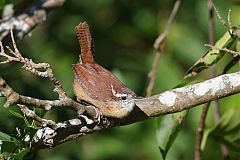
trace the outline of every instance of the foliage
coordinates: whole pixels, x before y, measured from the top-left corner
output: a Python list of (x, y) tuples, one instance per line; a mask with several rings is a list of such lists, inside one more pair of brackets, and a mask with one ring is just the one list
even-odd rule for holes
[(1, 0), (0, 3), (0, 9), (2, 9), (5, 3), (5, 0)]
[(239, 119), (240, 109), (238, 108), (231, 108), (223, 114), (221, 118), (219, 123), (212, 126), (208, 126), (204, 133), (203, 142), (202, 140), (201, 148), (204, 149), (206, 144), (209, 137), (212, 137), (218, 141), (223, 143), (227, 145), (231, 151), (238, 155), (239, 157), (239, 153), (238, 151), (240, 150), (239, 146), (240, 138), (239, 131), (240, 127), (240, 123)]
[(163, 159), (166, 159), (167, 154), (169, 150), (176, 138), (178, 134), (181, 130), (183, 128), (184, 120), (185, 117), (187, 113), (187, 111), (183, 111), (178, 113), (172, 114), (170, 114), (160, 118), (158, 118), (158, 124), (157, 128), (156, 133), (159, 149)]
[(227, 48), (231, 48), (231, 46), (237, 38), (236, 36), (232, 36), (230, 32), (228, 30), (216, 43), (214, 46), (218, 48), (217, 49), (213, 48), (206, 52), (203, 57), (198, 60), (187, 72), (188, 74), (186, 77), (186, 78), (190, 76), (195, 75), (202, 71), (202, 70), (206, 69), (215, 64), (224, 56), (224, 52), (219, 50), (220, 49)]

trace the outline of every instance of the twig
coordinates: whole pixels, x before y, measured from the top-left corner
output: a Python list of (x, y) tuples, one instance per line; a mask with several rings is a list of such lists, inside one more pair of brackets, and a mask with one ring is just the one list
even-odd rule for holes
[[(17, 48), (16, 43), (14, 39), (12, 29), (10, 32), (14, 50), (10, 49), (11, 48), (7, 46), (8, 51), (14, 56), (10, 56), (5, 53), (4, 52), (2, 44), (0, 44), (1, 46), (1, 52), (0, 57), (1, 55), (6, 58), (8, 59), (4, 61), (1, 63), (5, 63), (13, 61), (17, 61), (23, 63), (23, 68), (31, 72), (31, 73), (40, 77), (46, 77), (50, 79), (53, 83), (55, 87), (54, 91), (58, 93), (60, 101), (61, 100), (68, 99), (68, 98), (65, 92), (62, 87), (61, 83), (57, 80), (49, 64), (47, 63), (34, 63), (31, 59), (23, 58), (21, 54)], [(41, 69), (45, 71), (40, 71)]]
[(222, 51), (226, 53), (230, 53), (235, 57), (240, 56), (240, 52), (231, 50), (226, 48), (219, 48), (212, 45), (206, 44), (205, 45), (205, 46), (215, 49)]
[(205, 106), (203, 107), (199, 123), (197, 128), (196, 133), (195, 144), (196, 142), (195, 149), (195, 160), (201, 160), (201, 152), (202, 154), (201, 148), (201, 144), (203, 136), (203, 132), (205, 127), (205, 122), (207, 114), (210, 104), (210, 102), (203, 105)]
[(228, 15), (228, 25), (230, 29), (234, 27), (232, 25), (231, 22), (231, 10), (229, 8)]
[[(210, 16), (209, 25), (209, 42), (210, 44), (214, 44), (214, 33), (213, 35), (214, 27), (214, 18), (213, 14), (214, 12), (213, 7), (215, 7), (212, 1), (208, 1), (209, 3), (209, 13), (213, 16)], [(217, 100), (213, 101), (214, 117), (215, 122), (217, 125), (220, 121), (221, 116), (219, 108), (219, 102), (220, 101)], [(224, 157), (229, 154), (225, 154), (228, 153), (228, 149), (227, 148), (224, 144), (220, 143), (220, 147)], [(231, 10), (229, 10), (228, 15), (228, 25), (230, 28), (230, 29), (232, 28), (231, 19)], [(219, 75), (221, 75), (227, 72), (232, 66), (228, 65), (223, 69), (223, 70), (221, 74)], [(216, 72), (216, 67), (215, 65), (212, 72), (213, 72), (212, 76), (215, 77), (217, 73)], [(232, 64), (234, 63), (230, 63), (228, 64)], [(219, 14), (218, 16), (220, 16)], [(203, 136), (202, 134), (201, 136)], [(216, 8), (215, 9), (216, 11)]]
[(0, 47), (1, 49), (0, 54), (0, 58), (1, 56), (7, 59), (2, 62), (0, 62), (0, 64), (15, 61), (23, 63), (23, 68), (31, 72), (31, 73), (40, 77), (44, 77), (49, 78), (50, 81), (52, 81), (55, 87), (54, 91), (58, 93), (59, 99), (59, 101), (51, 101), (35, 99), (30, 97), (22, 96), (21, 96), (15, 92), (9, 87), (6, 89), (5, 81), (2, 79), (2, 86), (0, 83), (0, 89), (1, 87), (6, 90), (4, 91), (8, 93), (4, 93), (7, 98), (7, 100), (4, 106), (8, 107), (9, 106), (20, 101), (24, 103), (25, 104), (31, 104), (37, 106), (42, 106), (46, 109), (50, 108), (53, 106), (63, 106), (63, 104), (67, 105), (66, 104), (79, 114), (83, 113), (83, 111), (87, 109), (88, 113), (92, 113), (92, 110), (89, 108), (83, 107), (83, 105), (79, 105), (78, 103), (73, 101), (68, 97), (63, 89), (61, 84), (56, 78), (53, 72), (53, 71), (48, 63), (34, 63), (31, 59), (25, 58), (22, 56), (17, 47), (13, 36), (13, 32), (11, 30), (10, 32), (14, 50), (10, 49), (11, 48), (7, 46), (7, 48), (11, 54), (11, 55), (6, 54), (2, 45), (2, 43), (0, 43)]
[[(230, 50), (226, 48), (221, 49), (210, 45), (206, 45), (212, 48), (216, 49), (229, 53), (233, 54), (234, 58), (225, 66), (221, 74), (225, 74), (226, 73), (238, 62), (239, 62), (240, 56), (239, 57), (240, 53), (239, 52)], [(225, 160), (230, 159), (229, 154), (229, 153), (228, 149), (226, 145), (222, 143), (220, 143), (220, 148), (223, 156)], [(219, 108), (215, 108), (215, 123), (217, 123), (217, 125), (220, 121), (220, 113)]]
[(1, 32), (0, 41), (1, 41), (6, 37), (11, 29), (12, 29), (17, 32), (17, 36), (15, 36), (19, 39), (21, 39), (34, 28), (39, 24), (45, 21), (47, 14), (48, 16), (49, 11), (53, 9), (54, 8), (61, 6), (65, 1), (66, 0), (42, 0), (41, 3), (36, 3), (34, 7), (33, 5), (32, 8), (30, 8), (23, 13), (16, 16), (13, 16), (6, 19), (0, 21), (0, 34)]
[(13, 90), (5, 81), (1, 76), (0, 78), (0, 97), (6, 97), (7, 100), (6, 101), (4, 105), (4, 107), (8, 107), (14, 104), (20, 104), (31, 105), (35, 107), (41, 107), (46, 110), (50, 110), (51, 108), (58, 107), (64, 107), (72, 110), (79, 114), (80, 114), (84, 111), (83, 108), (84, 108), (83, 105), (80, 104), (70, 99), (66, 100), (43, 100), (26, 96), (20, 95)]
[(11, 56), (10, 56), (6, 54), (5, 55), (5, 51), (3, 47), (2, 42), (0, 42), (0, 46), (1, 50), (0, 53), (0, 57), (2, 57), (6, 58), (6, 60), (1, 62), (0, 63), (1, 64), (9, 63), (10, 62), (15, 61), (19, 61), (18, 58)]
[[(207, 115), (209, 108), (209, 107), (211, 103), (210, 102), (206, 104), (205, 104), (202, 111), (200, 119), (197, 130), (196, 131), (195, 148), (195, 160), (201, 160), (201, 155), (202, 151), (201, 148), (201, 144), (203, 136), (203, 132), (205, 127), (205, 123)], [(214, 0), (208, 0), (208, 4), (209, 20), (208, 37), (209, 40), (208, 40), (210, 44), (214, 44), (214, 11), (213, 6), (214, 8), (213, 1)], [(212, 73), (213, 78), (216, 74), (216, 68), (213, 68)], [(214, 107), (216, 108), (219, 107), (215, 105)], [(216, 102), (215, 104), (217, 104)]]
[(219, 12), (215, 6), (214, 4), (212, 5), (215, 11), (217, 16), (221, 23), (229, 29), (233, 28), (232, 27), (230, 24), (232, 23), (229, 22), (230, 20), (230, 15), (231, 11), (229, 9), (228, 15), (228, 22), (226, 22), (221, 16)]
[[(201, 120), (200, 120), (198, 128), (196, 133), (196, 137), (195, 156), (195, 160), (200, 160), (201, 158), (201, 147), (200, 149), (203, 134), (204, 126), (205, 121), (206, 117), (207, 111), (209, 107), (209, 104), (207, 104), (204, 108), (202, 112)], [(238, 61), (240, 57), (239, 58), (240, 53), (239, 52), (230, 50), (226, 48), (218, 48), (212, 45), (207, 44), (206, 46), (213, 48), (211, 49), (216, 49), (221, 51), (233, 54), (233, 58), (234, 57), (224, 68), (221, 74), (220, 75), (227, 73), (227, 71), (231, 69)], [(217, 15), (219, 19), (222, 23), (224, 25), (236, 36), (238, 36), (237, 33), (234, 32), (231, 22), (231, 10), (229, 10), (228, 15), (228, 21), (227, 23), (223, 20), (218, 11), (214, 5), (211, 0), (209, 0), (209, 4), (213, 6)], [(220, 113), (218, 103), (218, 101), (214, 101), (214, 115), (215, 123), (219, 123), (220, 119)], [(228, 159), (229, 157), (229, 152), (227, 148), (224, 144), (221, 143), (220, 146), (224, 159)], [(213, 26), (213, 19), (211, 18), (209, 29), (209, 31), (211, 31), (211, 22)], [(208, 32), (210, 33), (209, 36), (213, 36), (211, 34), (211, 32)], [(209, 43), (213, 44), (213, 40), (212, 43), (210, 41)], [(209, 38), (209, 42), (211, 39), (212, 38)], [(215, 72), (214, 75), (215, 77)]]
[(176, 0), (170, 16), (166, 25), (163, 32), (161, 33), (155, 41), (153, 46), (154, 46), (155, 51), (155, 55), (154, 60), (152, 64), (152, 67), (148, 75), (149, 81), (146, 91), (146, 95), (147, 97), (151, 96), (153, 87), (154, 87), (155, 81), (156, 81), (157, 67), (159, 63), (161, 54), (163, 52), (164, 48), (164, 42), (167, 36), (171, 25), (173, 21), (180, 6), (181, 2), (181, 0)]
[(208, 4), (209, 18), (209, 29), (208, 27), (209, 32), (208, 30), (209, 35), (208, 36), (209, 38), (208, 43), (213, 45), (214, 43), (214, 13), (213, 4), (213, 0), (208, 0)]
[(231, 35), (232, 35), (236, 37), (240, 37), (240, 35), (239, 26), (234, 28), (231, 23), (231, 10), (229, 9), (227, 18), (227, 22), (225, 21), (224, 21), (216, 7), (213, 5), (213, 6), (218, 18), (223, 25), (227, 27)]
[(152, 91), (155, 84), (157, 72), (157, 67), (159, 63), (161, 54), (161, 52), (157, 51), (156, 51), (153, 63), (152, 62), (152, 67), (149, 73), (148, 74), (149, 81), (148, 85), (146, 89), (146, 97), (148, 97), (152, 95)]
[(49, 127), (53, 129), (56, 128), (56, 123), (54, 121), (45, 119), (40, 117), (34, 112), (27, 107), (26, 105), (22, 105), (18, 104), (18, 106), (25, 115), (30, 118), (36, 121), (41, 124), (42, 127)]

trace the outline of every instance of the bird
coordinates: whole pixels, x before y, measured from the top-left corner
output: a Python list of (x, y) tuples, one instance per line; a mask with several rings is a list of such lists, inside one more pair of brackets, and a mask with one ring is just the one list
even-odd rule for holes
[(137, 96), (134, 91), (128, 88), (114, 75), (109, 71), (100, 65), (95, 62), (93, 55), (93, 40), (90, 32), (89, 25), (84, 21), (75, 27), (77, 37), (80, 46), (81, 52), (78, 64), (72, 64), (72, 68), (74, 75), (73, 90), (75, 95), (78, 102), (83, 102), (88, 103), (94, 106), (103, 115), (107, 117), (121, 118), (125, 117), (129, 115), (133, 109), (135, 105), (134, 100)]

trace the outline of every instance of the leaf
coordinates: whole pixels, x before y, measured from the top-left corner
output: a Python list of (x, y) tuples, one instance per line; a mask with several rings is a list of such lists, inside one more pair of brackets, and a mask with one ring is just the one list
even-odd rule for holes
[(2, 10), (4, 6), (5, 2), (5, 0), (0, 0), (0, 10)]
[(239, 147), (240, 141), (240, 121), (239, 117), (240, 113), (240, 109), (238, 108), (232, 108), (222, 116), (220, 123), (216, 128), (213, 133), (213, 135), (215, 138), (219, 138), (224, 143), (230, 147), (234, 148), (232, 149), (240, 150), (240, 145)]
[(0, 140), (2, 141), (11, 142), (15, 142), (15, 138), (12, 137), (7, 134), (0, 131)]
[(24, 116), (17, 112), (10, 110), (10, 113), (15, 116), (19, 118), (24, 119)]
[(25, 115), (24, 116), (17, 112), (10, 110), (10, 113), (19, 118), (23, 119), (26, 125), (30, 128), (35, 129), (39, 129), (39, 128), (34, 121), (34, 119), (31, 124), (29, 122)]
[(11, 138), (14, 140), (12, 141), (3, 141), (1, 148), (1, 155), (5, 156), (6, 157), (19, 160), (23, 159), (24, 156), (30, 151), (31, 147), (31, 141), (29, 147), (26, 147), (25, 138), (23, 140), (19, 135), (19, 139)]
[(208, 128), (204, 130), (204, 133), (201, 144), (201, 150), (204, 150), (205, 146), (209, 136), (213, 131), (214, 130), (216, 126), (214, 126), (214, 128)]
[[(193, 76), (194, 76), (203, 70), (208, 68), (219, 61), (224, 55), (224, 53), (223, 52), (218, 50), (219, 49), (210, 49), (210, 50), (206, 52), (204, 56), (199, 59), (187, 72), (187, 75), (184, 77), (187, 78)], [(237, 38), (236, 36), (232, 36), (232, 34), (228, 31), (215, 43), (215, 47), (218, 48), (229, 48)]]
[(239, 52), (240, 52), (240, 39), (238, 39), (236, 43), (236, 51)]
[(5, 152), (8, 153), (10, 153), (14, 151), (14, 149), (16, 149), (18, 147), (16, 143), (4, 141), (2, 144), (1, 149), (1, 154)]
[(169, 150), (176, 138), (180, 130), (182, 129), (183, 123), (184, 118), (187, 113), (187, 111), (182, 111), (182, 112), (166, 115), (162, 117), (158, 118), (158, 124), (156, 132), (157, 140), (160, 152), (163, 159), (165, 159)]
[(240, 121), (239, 117), (240, 113), (240, 108), (232, 108), (224, 112), (224, 113), (220, 120), (219, 124), (216, 124), (216, 125), (209, 128), (204, 132), (204, 135), (202, 143), (201, 148), (204, 149), (205, 144), (208, 138), (208, 137), (212, 137), (228, 146), (229, 147), (236, 151), (239, 151), (240, 149)]
[(180, 83), (173, 88), (178, 88), (183, 87), (187, 85), (191, 85), (202, 82), (204, 80), (200, 79), (195, 79), (195, 80), (191, 78), (193, 77), (188, 77), (190, 78), (185, 79)]
[(25, 155), (30, 151), (30, 148), (23, 148), (17, 153), (10, 153), (6, 152), (2, 153), (3, 156), (13, 158), (18, 160), (22, 160)]

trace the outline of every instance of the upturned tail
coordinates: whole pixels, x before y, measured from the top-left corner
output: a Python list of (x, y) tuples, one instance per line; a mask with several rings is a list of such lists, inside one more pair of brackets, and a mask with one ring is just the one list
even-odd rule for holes
[(96, 63), (94, 62), (93, 53), (93, 44), (91, 35), (89, 27), (90, 26), (86, 23), (88, 22), (85, 22), (81, 23), (77, 26), (75, 28), (78, 40), (80, 45), (81, 51), (81, 59), (82, 63)]

